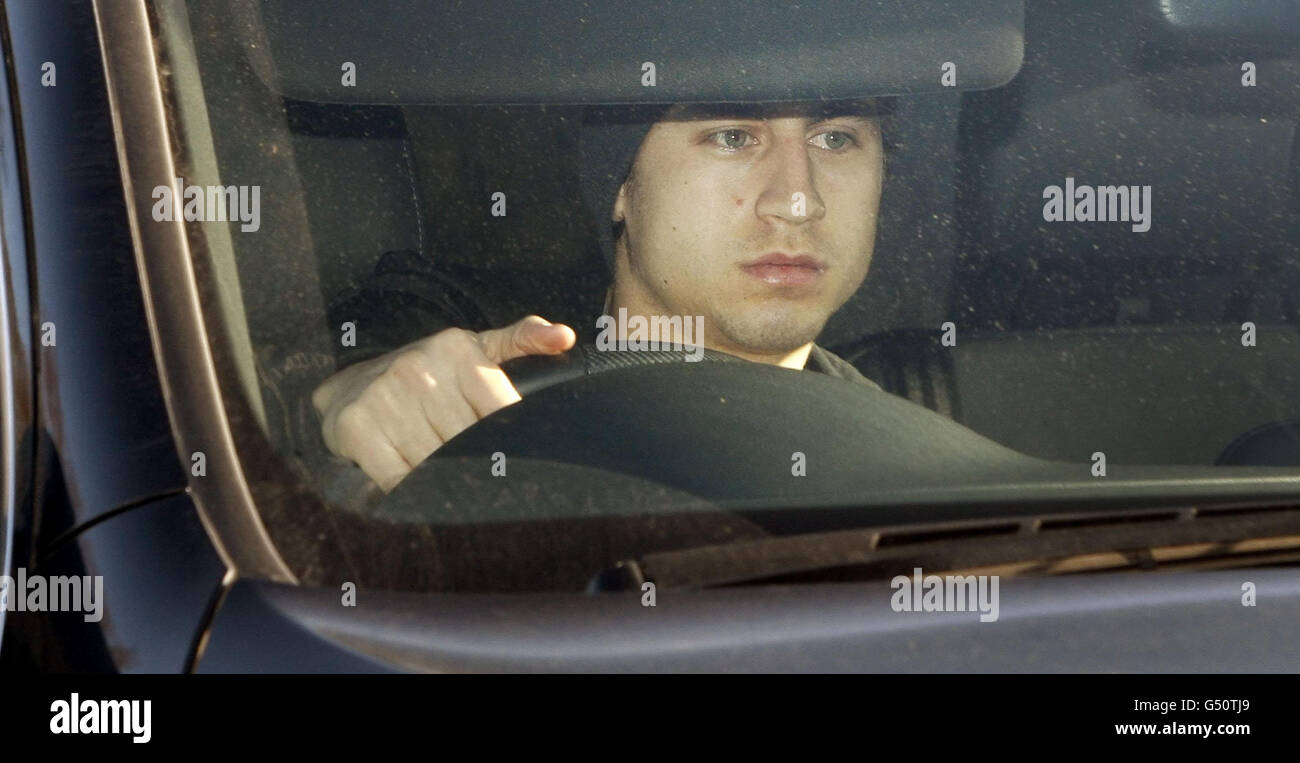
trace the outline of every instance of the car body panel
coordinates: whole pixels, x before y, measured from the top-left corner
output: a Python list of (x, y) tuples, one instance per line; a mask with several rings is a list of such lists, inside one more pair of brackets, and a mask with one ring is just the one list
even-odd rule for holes
[[(1300, 579), (1292, 570), (1259, 568), (1195, 573), (1118, 573), (1089, 576), (1003, 579), (997, 621), (981, 622), (979, 612), (899, 612), (890, 605), (895, 590), (887, 582), (658, 591), (654, 607), (643, 606), (641, 590), (621, 594), (469, 595), (411, 595), (357, 590), (355, 607), (343, 606), (339, 591), (247, 581), (234, 585), (217, 617), (199, 671), (272, 670), (295, 672), (354, 670), (366, 660), (384, 659), (410, 670), (441, 672), (922, 672), (1063, 673), (1086, 672), (1295, 672), (1300, 669)], [(1243, 606), (1244, 582), (1254, 583), (1258, 606)]]
[(23, 645), (6, 643), (6, 650), (21, 648), (28, 652), (32, 663), (54, 672), (180, 673), (189, 670), (198, 641), (221, 590), (226, 568), (216, 553), (189, 497), (182, 495), (148, 503), (105, 518), (59, 545), (33, 571), (46, 576), (102, 576), (102, 620), (88, 622), (81, 612), (54, 613), (12, 612), (13, 634), (24, 634)]
[[(59, 1), (6, 3), (27, 188), (31, 252), (36, 290), (34, 325), (52, 324), (55, 344), (46, 347), (37, 335), (37, 374), (40, 427), (57, 459), (58, 479), (66, 486), (69, 516), (46, 515), (40, 532), (50, 538), (123, 505), (183, 488), (185, 484), (156, 372), (132, 250), (98, 47), (84, 44), (95, 28), (87, 3)], [(42, 64), (55, 62), (56, 86), (41, 86)]]

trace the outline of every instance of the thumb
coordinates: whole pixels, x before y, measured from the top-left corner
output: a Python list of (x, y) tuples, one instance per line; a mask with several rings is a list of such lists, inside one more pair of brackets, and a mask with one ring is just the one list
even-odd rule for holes
[(553, 324), (536, 315), (530, 315), (506, 327), (480, 332), (478, 338), (486, 356), (496, 364), (519, 357), (536, 354), (557, 354), (573, 347), (576, 342), (576, 333), (569, 327), (563, 324)]

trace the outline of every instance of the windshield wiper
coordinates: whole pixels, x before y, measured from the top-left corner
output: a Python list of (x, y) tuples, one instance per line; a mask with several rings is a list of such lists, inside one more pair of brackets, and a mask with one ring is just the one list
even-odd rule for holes
[(688, 588), (757, 583), (879, 579), (910, 573), (916, 566), (937, 574), (996, 567), (1002, 575), (1056, 574), (1123, 567), (1153, 568), (1219, 557), (1256, 554), (1262, 564), (1300, 557), (1300, 505), (1280, 506), (1184, 508), (1081, 514), (1057, 514), (1018, 518), (843, 530), (768, 538), (651, 553), (622, 562), (594, 576), (587, 590), (594, 592), (635, 589), (650, 580), (659, 588)]

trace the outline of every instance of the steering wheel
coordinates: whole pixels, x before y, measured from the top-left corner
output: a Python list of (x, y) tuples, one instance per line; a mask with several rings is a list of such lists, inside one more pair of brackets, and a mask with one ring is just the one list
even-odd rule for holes
[[(1015, 452), (917, 404), (870, 387), (822, 374), (704, 354), (710, 362), (684, 362), (683, 353), (602, 352), (587, 346), (557, 358), (532, 358), (504, 366), (524, 399), (499, 410), (453, 437), (409, 474), (387, 498), (393, 502), (422, 507), (440, 518), (459, 511), (458, 521), (508, 521), (544, 516), (648, 511), (655, 501), (639, 502), (626, 488), (628, 480), (701, 500), (734, 506), (797, 506), (806, 518), (808, 506), (853, 503), (851, 496), (910, 495), (920, 487), (941, 485), (948, 489), (1006, 484), (1048, 463)], [(503, 480), (491, 470), (503, 457), (509, 463)], [(603, 489), (603, 482), (624, 483), (622, 491)]]
[(602, 350), (592, 342), (578, 345), (566, 352), (556, 355), (534, 355), (517, 358), (500, 365), (522, 398), (544, 388), (584, 377), (620, 369), (677, 363), (708, 362), (750, 362), (736, 356), (713, 350), (701, 348), (629, 352)]

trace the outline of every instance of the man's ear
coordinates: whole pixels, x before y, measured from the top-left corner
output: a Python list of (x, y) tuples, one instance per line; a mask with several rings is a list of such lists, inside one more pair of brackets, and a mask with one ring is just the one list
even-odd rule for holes
[(631, 181), (631, 176), (620, 186), (612, 212), (611, 222), (620, 222), (624, 220), (626, 216), (626, 211), (628, 188)]

